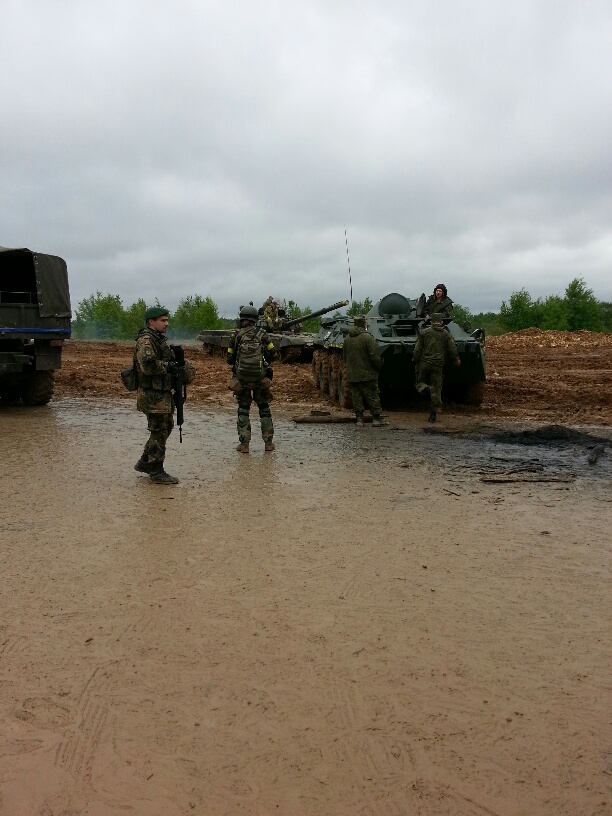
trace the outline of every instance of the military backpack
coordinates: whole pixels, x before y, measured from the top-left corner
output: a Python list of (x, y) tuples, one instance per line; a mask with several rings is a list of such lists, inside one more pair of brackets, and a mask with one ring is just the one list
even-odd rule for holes
[(262, 348), (262, 342), (263, 330), (256, 327), (250, 327), (239, 335), (239, 342), (237, 350), (236, 369), (236, 376), (239, 381), (246, 383), (258, 383), (265, 377), (265, 365)]

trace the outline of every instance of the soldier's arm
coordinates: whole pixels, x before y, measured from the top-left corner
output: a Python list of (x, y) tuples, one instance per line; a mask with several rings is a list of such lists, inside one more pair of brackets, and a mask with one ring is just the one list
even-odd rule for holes
[(422, 337), (423, 336), (419, 335), (413, 351), (413, 360), (415, 364), (419, 362), (422, 352), (423, 342)]
[(270, 339), (267, 333), (264, 332), (261, 339), (262, 345), (263, 354), (265, 361), (269, 364), (273, 362), (276, 358), (276, 351), (273, 343)]
[(382, 361), (379, 349), (375, 339), (371, 335), (367, 334), (367, 349), (371, 365), (376, 370), (380, 370), (382, 365)]
[(227, 364), (233, 366), (236, 361), (237, 337), (237, 332), (233, 332), (230, 338), (229, 346), (227, 350), (226, 358)]
[(156, 349), (149, 337), (145, 336), (137, 341), (135, 356), (139, 372), (149, 376), (154, 376), (168, 373), (168, 363), (158, 358)]
[(447, 354), (452, 358), (453, 364), (460, 367), (461, 363), (458, 353), (457, 347), (454, 340), (450, 334), (451, 333), (446, 334), (447, 340)]

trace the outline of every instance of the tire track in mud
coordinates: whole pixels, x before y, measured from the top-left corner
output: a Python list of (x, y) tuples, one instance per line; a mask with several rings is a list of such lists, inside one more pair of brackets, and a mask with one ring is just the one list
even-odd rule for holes
[(68, 729), (57, 748), (54, 764), (61, 767), (79, 781), (91, 782), (93, 764), (101, 743), (105, 725), (109, 714), (109, 706), (106, 702), (109, 690), (115, 685), (110, 667), (97, 667), (87, 682), (78, 700), (74, 719), (76, 723)]

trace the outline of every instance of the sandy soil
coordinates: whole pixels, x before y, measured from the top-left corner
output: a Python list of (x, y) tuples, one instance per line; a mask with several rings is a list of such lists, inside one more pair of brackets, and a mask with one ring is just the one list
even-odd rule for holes
[[(357, 431), (351, 424), (295, 425), (290, 414), (333, 407), (311, 386), (307, 366), (277, 366), (275, 412), (277, 451), (266, 456), (258, 439), (249, 458), (234, 452), (235, 420), (225, 364), (189, 349), (200, 375), (191, 392), (183, 445), (170, 438), (167, 468), (182, 479), (176, 487), (158, 487), (131, 469), (146, 438), (144, 420), (116, 378), (118, 369), (129, 362), (129, 345), (68, 343), (55, 399), (43, 408), (0, 407), (0, 428), (8, 497), (0, 506), (1, 619), (0, 624), (0, 816), (261, 816), (278, 813), (288, 816), (592, 816), (612, 813), (610, 732), (611, 608), (609, 587), (612, 455), (611, 346), (570, 345), (568, 339), (521, 333), (489, 343), (490, 386), (481, 410), (449, 406), (437, 428), (426, 428), (420, 406), (392, 411), (388, 428)], [(544, 422), (577, 423), (591, 435), (540, 445), (501, 441), (498, 433), (537, 429)], [(604, 452), (592, 466), (586, 457), (598, 443)]]

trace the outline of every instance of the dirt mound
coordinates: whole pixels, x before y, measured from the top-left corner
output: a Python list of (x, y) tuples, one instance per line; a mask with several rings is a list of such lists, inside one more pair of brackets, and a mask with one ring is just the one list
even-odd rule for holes
[[(561, 332), (530, 329), (487, 340), (487, 385), (482, 408), (446, 405), (445, 413), (540, 421), (563, 424), (588, 423), (612, 426), (612, 335), (589, 332)], [(56, 373), (56, 392), (59, 396), (72, 394), (108, 396), (134, 400), (135, 396), (125, 390), (119, 377), (120, 370), (132, 362), (132, 343), (90, 342), (70, 340), (64, 345), (63, 369)], [(310, 364), (275, 364), (274, 369), (274, 411), (286, 408), (341, 410), (312, 383)], [(189, 388), (188, 403), (233, 408), (234, 400), (228, 389), (229, 370), (224, 360), (208, 356), (198, 345), (186, 346), (186, 355), (196, 366), (197, 378)], [(407, 404), (396, 408), (407, 411), (423, 412), (423, 405)]]
[(612, 334), (606, 334), (588, 331), (578, 331), (574, 332), (550, 330), (546, 331), (534, 328), (530, 328), (496, 337), (487, 338), (487, 350), (526, 348), (602, 348), (612, 347)]

